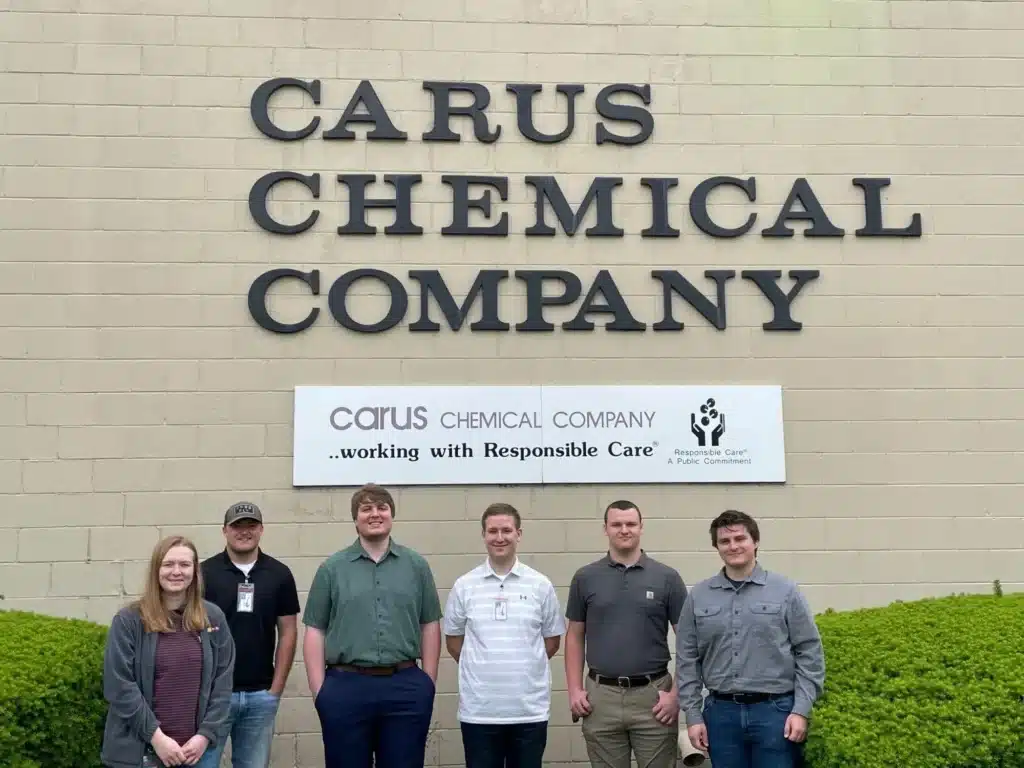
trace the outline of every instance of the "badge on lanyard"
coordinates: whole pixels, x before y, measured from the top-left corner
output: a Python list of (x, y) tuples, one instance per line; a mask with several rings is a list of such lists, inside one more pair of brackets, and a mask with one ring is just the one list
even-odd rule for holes
[(508, 600), (504, 597), (495, 598), (494, 611), (494, 619), (497, 621), (506, 621), (508, 617)]
[(236, 612), (241, 613), (252, 613), (254, 609), (254, 584), (247, 582), (238, 585), (237, 602)]

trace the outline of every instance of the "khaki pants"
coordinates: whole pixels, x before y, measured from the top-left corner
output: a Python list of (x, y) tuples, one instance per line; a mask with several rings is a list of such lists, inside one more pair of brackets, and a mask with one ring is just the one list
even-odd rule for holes
[(645, 687), (623, 688), (597, 683), (587, 676), (584, 681), (592, 711), (582, 722), (582, 730), (592, 768), (630, 768), (631, 754), (635, 755), (638, 768), (674, 768), (677, 760), (678, 742), (678, 724), (663, 725), (655, 719), (652, 711), (657, 701), (659, 691), (669, 691), (672, 684), (671, 675), (665, 675)]

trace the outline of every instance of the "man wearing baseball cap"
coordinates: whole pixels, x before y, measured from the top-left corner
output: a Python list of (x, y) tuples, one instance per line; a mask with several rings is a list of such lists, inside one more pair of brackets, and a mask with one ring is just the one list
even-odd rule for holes
[(294, 576), (287, 566), (259, 549), (264, 526), (262, 512), (256, 504), (241, 500), (229, 507), (224, 516), (223, 532), (226, 543), (225, 550), (202, 563), (205, 598), (224, 610), (236, 647), (234, 682), (227, 732), (218, 742), (220, 751), (230, 736), (232, 768), (268, 768), (278, 706), (295, 656), (297, 641), (297, 618), (300, 608)]

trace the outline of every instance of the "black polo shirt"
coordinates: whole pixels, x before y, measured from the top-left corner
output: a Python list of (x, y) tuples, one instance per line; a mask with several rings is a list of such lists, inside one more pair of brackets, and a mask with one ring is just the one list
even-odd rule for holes
[[(295, 582), (290, 568), (260, 550), (248, 577), (233, 564), (225, 551), (209, 558), (202, 563), (205, 598), (218, 606), (225, 613), (236, 647), (236, 660), (234, 670), (234, 691), (269, 690), (273, 680), (277, 637), (276, 626), (278, 617), (299, 614), (300, 606)], [(253, 612), (237, 613), (238, 587), (247, 581), (254, 585)]]
[(686, 596), (686, 588), (680, 575), (676, 570), (642, 553), (637, 563), (629, 568), (614, 561), (608, 555), (579, 569), (571, 580), (566, 609), (567, 620), (585, 623), (585, 650), (587, 666), (599, 674), (607, 676), (636, 676), (655, 673), (666, 669), (671, 659), (667, 638), (668, 626), (677, 624)]

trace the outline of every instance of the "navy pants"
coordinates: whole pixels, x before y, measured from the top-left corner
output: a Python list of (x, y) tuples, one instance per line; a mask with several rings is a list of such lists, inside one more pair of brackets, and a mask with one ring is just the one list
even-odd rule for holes
[(711, 696), (706, 699), (703, 715), (708, 737), (709, 755), (713, 768), (800, 768), (803, 764), (803, 745), (792, 742), (784, 737), (785, 724), (794, 704), (794, 698), (792, 694), (753, 704), (741, 704)]
[(436, 690), (429, 676), (417, 665), (386, 676), (376, 676), (334, 669), (327, 669), (325, 680), (315, 700), (315, 707), (321, 723), (326, 768), (424, 768), (425, 752)]
[(547, 737), (547, 721), (535, 723), (515, 724), (479, 724), (461, 723), (466, 768), (541, 768)]

